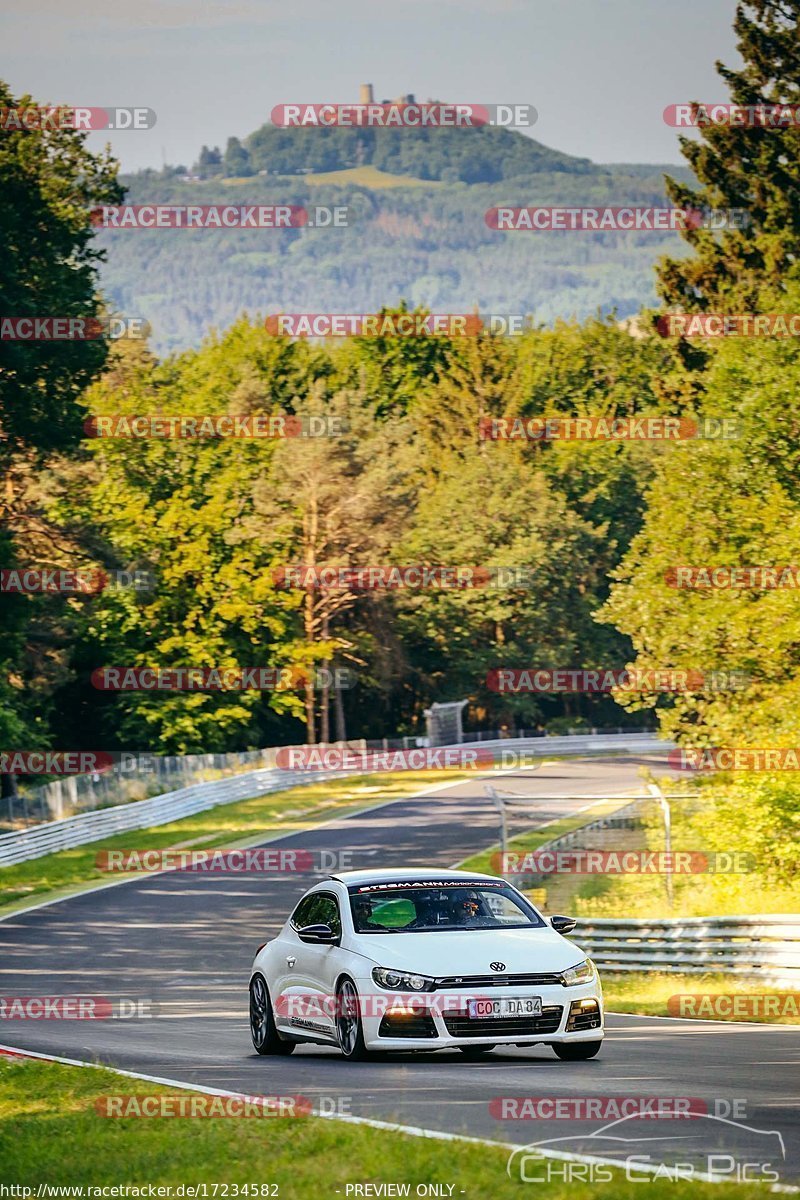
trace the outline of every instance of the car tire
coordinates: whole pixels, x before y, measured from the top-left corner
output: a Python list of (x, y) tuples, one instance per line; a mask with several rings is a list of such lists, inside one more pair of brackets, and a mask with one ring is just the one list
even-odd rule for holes
[(260, 1055), (289, 1055), (295, 1050), (296, 1042), (282, 1038), (276, 1029), (272, 1007), (265, 980), (262, 975), (255, 975), (250, 984), (250, 1024), (251, 1036), (255, 1050)]
[(553, 1049), (557, 1057), (564, 1061), (582, 1061), (590, 1059), (597, 1055), (602, 1045), (602, 1039), (599, 1040), (554, 1044)]
[(496, 1048), (494, 1044), (488, 1045), (460, 1046), (457, 1048), (469, 1059), (473, 1059), (478, 1060)]
[(362, 1024), (359, 1011), (359, 999), (357, 990), (352, 980), (346, 977), (339, 982), (336, 993), (336, 1032), (338, 1044), (345, 1059), (352, 1061), (363, 1061), (370, 1057), (365, 1045)]

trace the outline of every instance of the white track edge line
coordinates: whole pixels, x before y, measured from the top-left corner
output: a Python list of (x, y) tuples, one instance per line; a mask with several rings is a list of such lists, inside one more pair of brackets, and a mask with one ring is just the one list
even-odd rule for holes
[[(191, 1084), (181, 1081), (118, 1068), (101, 1063), (74, 1059), (25, 1050), (0, 1044), (0, 1051), (39, 1060), (57, 1062), (65, 1065), (106, 1070), (119, 1075), (202, 1094), (241, 1099), (254, 1098), (246, 1093)], [(362, 1125), (389, 1132), (397, 1132), (405, 1135), (449, 1142), (462, 1142), (503, 1149), (513, 1152), (527, 1149), (527, 1145), (500, 1141), (459, 1134), (344, 1114), (310, 1114), (323, 1119), (336, 1120), (351, 1124)], [(609, 1165), (621, 1171), (620, 1163), (612, 1159), (566, 1152), (536, 1150), (536, 1154), (543, 1158)], [(693, 1178), (703, 1182), (717, 1183), (732, 1182), (727, 1177), (698, 1172)], [(800, 1188), (790, 1185), (771, 1184), (768, 1190), (774, 1192), (798, 1193)], [(663, 1163), (652, 1167), (640, 1165), (639, 1169), (652, 1174), (663, 1172)]]

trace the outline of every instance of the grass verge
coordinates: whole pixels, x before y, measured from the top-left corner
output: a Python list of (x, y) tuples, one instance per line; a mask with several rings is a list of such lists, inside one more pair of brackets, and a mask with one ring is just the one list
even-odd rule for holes
[[(571, 899), (559, 898), (575, 915), (590, 917), (697, 917), (795, 913), (800, 912), (800, 789), (795, 781), (766, 776), (742, 781), (721, 778), (704, 779), (688, 798), (671, 800), (672, 849), (700, 855), (700, 863), (690, 870), (676, 871), (672, 878), (674, 899), (668, 907), (664, 874), (634, 873), (563, 877), (557, 883), (562, 892), (566, 882), (571, 890)], [(636, 840), (625, 847), (663, 852), (665, 845), (663, 816), (655, 804), (642, 813), (642, 827), (630, 833)]]
[[(652, 973), (603, 973), (602, 978), (606, 1009), (617, 1012), (646, 1015), (791, 1024), (800, 1024), (800, 995), (749, 979), (719, 974), (683, 975)], [(650, 877), (636, 876), (553, 876), (547, 887), (531, 890), (533, 901), (546, 912), (568, 912), (578, 916), (650, 916), (711, 915), (716, 907), (711, 899), (715, 876), (676, 882), (676, 906), (669, 912), (666, 907), (663, 876)], [(626, 804), (620, 799), (598, 803), (587, 810), (509, 839), (509, 851), (523, 855)], [(797, 890), (788, 890), (776, 897), (751, 890), (749, 912), (782, 910), (792, 911), (797, 902)], [(498, 874), (495, 846), (462, 862), (463, 869)], [(660, 830), (657, 821), (635, 838), (621, 830), (615, 837), (619, 847), (629, 849), (628, 842), (658, 844)], [(699, 889), (712, 913), (697, 911)], [(669, 1007), (671, 996), (706, 997), (709, 999), (676, 1001)], [(716, 998), (732, 996), (741, 998), (738, 1003)], [(729, 886), (720, 895), (730, 898), (730, 883), (721, 881)]]
[[(688, 1019), (747, 1021), (800, 1025), (800, 994), (760, 983), (754, 980), (717, 974), (699, 975), (667, 975), (655, 973), (617, 974), (601, 972), (605, 1008), (610, 1011), (657, 1016), (684, 1017)], [(671, 997), (682, 997), (669, 1005)], [(738, 1001), (729, 1001), (727, 997), (738, 997)]]
[(275, 835), (296, 833), (320, 822), (416, 793), (426, 787), (469, 778), (472, 771), (431, 770), (384, 773), (303, 785), (289, 790), (216, 807), (167, 824), (126, 833), (0, 869), (0, 917), (38, 899), (47, 899), (124, 877), (120, 872), (110, 873), (98, 869), (95, 861), (100, 850), (144, 848), (153, 849), (182, 846), (237, 848)]
[[(207, 1185), (207, 1195), (230, 1196), (278, 1196), (282, 1200), (346, 1197), (348, 1184), (408, 1184), (412, 1196), (419, 1184), (451, 1185), (450, 1195), (468, 1200), (500, 1200), (531, 1195), (530, 1185), (506, 1175), (507, 1150), (491, 1146), (432, 1140), (319, 1118), (276, 1119), (108, 1118), (98, 1114), (94, 1103), (108, 1095), (183, 1095), (187, 1093), (120, 1076), (103, 1069), (84, 1069), (33, 1060), (0, 1061), (0, 1159), (5, 1183), (31, 1187), (35, 1197), (37, 1185), (96, 1187), (133, 1184), (146, 1196), (148, 1185), (168, 1187)], [(719, 1200), (749, 1200), (764, 1193), (755, 1185), (712, 1185), (659, 1179), (647, 1184), (649, 1200), (685, 1200), (706, 1194)], [(546, 1200), (586, 1200), (597, 1195), (596, 1184), (538, 1183), (535, 1195)], [(630, 1195), (631, 1184), (617, 1173), (602, 1189), (605, 1200), (619, 1200)]]

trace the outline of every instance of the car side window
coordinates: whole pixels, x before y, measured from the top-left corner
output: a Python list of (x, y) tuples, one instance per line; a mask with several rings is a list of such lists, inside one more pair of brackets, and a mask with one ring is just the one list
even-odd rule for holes
[(337, 901), (334, 896), (327, 893), (318, 893), (312, 897), (313, 903), (310, 913), (310, 918), (306, 923), (311, 924), (327, 924), (335, 934), (341, 935), (341, 920)]
[(316, 897), (314, 896), (307, 896), (300, 901), (291, 917), (290, 922), (294, 930), (301, 929), (314, 922), (308, 919), (308, 914)]
[(292, 926), (298, 931), (310, 925), (325, 924), (329, 926), (335, 934), (341, 935), (341, 920), (338, 903), (335, 897), (328, 893), (316, 893), (301, 901), (291, 919)]

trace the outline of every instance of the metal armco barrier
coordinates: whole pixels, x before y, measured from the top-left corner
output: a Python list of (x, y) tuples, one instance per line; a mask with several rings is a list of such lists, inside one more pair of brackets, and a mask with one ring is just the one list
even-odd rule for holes
[(286, 771), (267, 769), (195, 785), (148, 799), (81, 814), (58, 821), (48, 822), (23, 830), (0, 835), (0, 868), (126, 832), (170, 823), (175, 820), (218, 806), (307, 784), (340, 777), (348, 773), (343, 771)]
[[(370, 774), (372, 770), (355, 767), (329, 770), (300, 770), (262, 769), (194, 785), (143, 800), (90, 812), (0, 835), (0, 868), (129, 831), (161, 825), (214, 807), (307, 784), (340, 778), (353, 774)], [(507, 760), (511, 753), (545, 757), (555, 754), (590, 754), (614, 752), (650, 753), (669, 750), (673, 746), (648, 734), (599, 734), (520, 739), (506, 739), (482, 743), (480, 749), (495, 748), (498, 766), (511, 765)]]
[(800, 987), (800, 915), (783, 914), (750, 916), (647, 919), (579, 918), (573, 937), (602, 970), (617, 972), (656, 972), (673, 974), (698, 974), (713, 973), (753, 977), (775, 986)]

